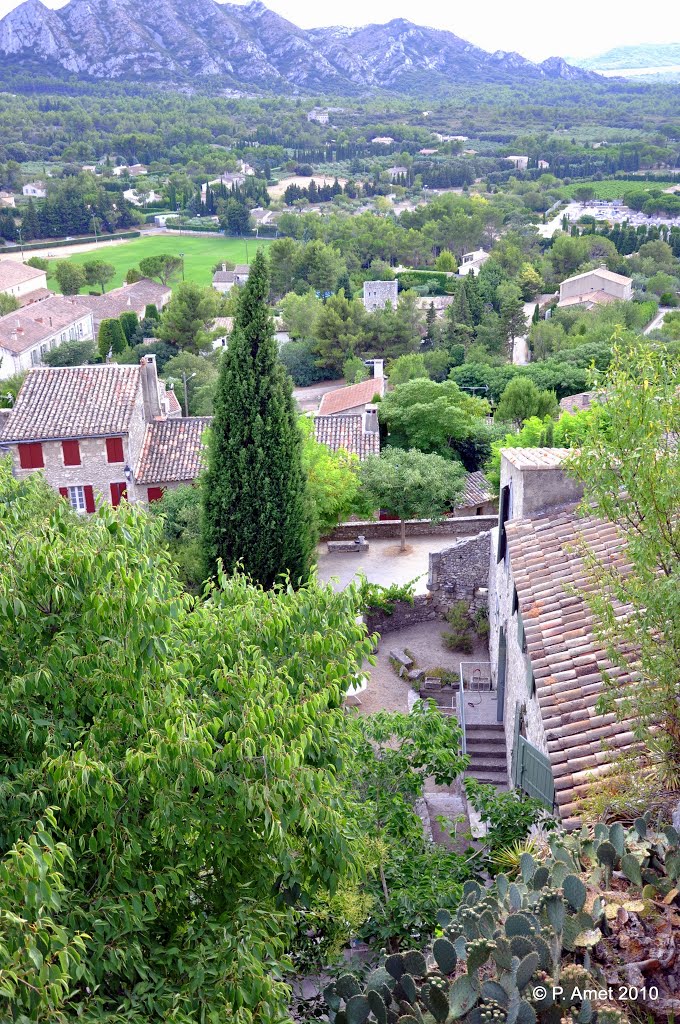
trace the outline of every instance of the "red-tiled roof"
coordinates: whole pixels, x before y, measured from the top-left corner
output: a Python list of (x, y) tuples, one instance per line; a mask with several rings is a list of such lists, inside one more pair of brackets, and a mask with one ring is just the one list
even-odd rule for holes
[(2, 442), (54, 440), (74, 438), (119, 435), (127, 432), (136, 401), (141, 392), (139, 365), (109, 365), (51, 368), (36, 368), (29, 370), (1, 436)]
[(370, 404), (375, 394), (384, 395), (385, 378), (374, 378), (328, 392), (323, 395), (319, 410), (319, 416), (336, 415), (343, 412), (363, 405)]
[(156, 305), (159, 309), (167, 302), (171, 295), (171, 288), (162, 285), (149, 279), (143, 279), (137, 282), (114, 289), (103, 295), (79, 295), (77, 299), (91, 310), (97, 325), (102, 319), (117, 318), (124, 312), (136, 311), (139, 316), (143, 315), (147, 305)]
[(51, 295), (41, 301), (36, 301), (0, 318), (0, 347), (14, 354), (19, 354), (75, 324), (82, 319), (91, 316), (90, 310), (76, 301), (62, 296)]
[(147, 425), (141, 454), (136, 470), (135, 481), (140, 484), (159, 484), (168, 482), (188, 482), (196, 479), (201, 469), (204, 452), (203, 435), (211, 421), (211, 417), (190, 417), (179, 419), (169, 419), (162, 421), (155, 421)]
[(314, 422), (314, 428), (316, 440), (334, 451), (342, 449), (357, 456), (361, 461), (371, 454), (378, 455), (380, 450), (379, 435), (378, 431), (364, 432), (364, 418), (362, 413), (350, 416), (316, 416)]
[[(625, 572), (628, 564), (621, 534), (616, 525), (599, 520), (578, 518), (575, 505), (561, 512), (536, 519), (511, 521), (506, 524), (510, 562), (534, 677), (556, 789), (556, 798), (561, 816), (569, 827), (578, 824), (578, 799), (583, 797), (593, 776), (608, 771), (611, 754), (636, 745), (630, 724), (618, 721), (613, 714), (600, 715), (596, 708), (602, 689), (602, 672), (623, 682), (634, 678), (633, 669), (625, 671), (612, 664), (595, 632), (593, 616), (583, 595), (596, 588), (584, 564), (584, 548), (601, 562)], [(628, 652), (632, 661), (635, 652)]]
[(496, 499), (497, 495), (493, 491), (484, 473), (480, 471), (467, 473), (463, 492), (455, 506), (460, 508), (470, 506), (477, 506)]
[(589, 409), (595, 400), (597, 392), (592, 391), (567, 396), (559, 401), (560, 411), (570, 413), (574, 411), (583, 411)]

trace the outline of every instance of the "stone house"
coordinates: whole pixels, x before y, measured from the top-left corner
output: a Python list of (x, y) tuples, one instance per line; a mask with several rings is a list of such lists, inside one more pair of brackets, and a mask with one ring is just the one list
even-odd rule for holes
[(581, 488), (562, 468), (567, 450), (538, 448), (502, 450), (499, 523), (492, 533), (488, 590), (492, 678), (498, 693), (498, 720), (504, 724), (508, 753), (508, 772), (515, 787), (542, 801), (559, 815), (568, 829), (579, 824), (578, 800), (584, 796), (590, 781), (608, 770), (610, 755), (635, 746), (631, 727), (596, 711), (605, 673), (623, 680), (631, 675), (613, 666), (595, 632), (594, 620), (584, 596), (592, 587), (585, 564), (586, 551), (625, 569), (626, 561), (620, 533), (614, 524), (578, 516)]
[(16, 206), (14, 194), (11, 192), (3, 190), (0, 190), (0, 208), (13, 208)]
[(135, 311), (141, 320), (148, 305), (155, 305), (160, 312), (167, 304), (172, 296), (172, 288), (145, 278), (132, 284), (126, 284), (103, 295), (78, 295), (78, 301), (88, 307), (93, 315), (95, 337), (102, 319), (116, 319), (126, 312)]
[[(14, 406), (4, 418), (0, 440), (1, 449), (12, 454), (15, 475), (22, 477), (41, 470), (48, 484), (70, 502), (73, 508), (82, 513), (94, 512), (98, 503), (109, 502), (116, 507), (124, 497), (131, 502), (155, 500), (166, 486), (176, 486), (182, 473), (195, 464), (197, 441), (205, 426), (204, 418), (179, 420), (180, 410), (176, 399), (158, 378), (155, 355), (146, 355), (137, 366), (112, 364), (56, 368), (37, 368), (29, 371)], [(182, 428), (165, 426), (170, 422), (185, 424)]]
[(610, 271), (603, 267), (568, 278), (560, 284), (560, 293), (558, 308), (562, 308), (574, 305), (582, 305), (588, 308), (617, 301), (630, 301), (632, 297), (632, 279)]
[(45, 184), (40, 181), (26, 183), (22, 189), (23, 196), (34, 198), (45, 198), (47, 195), (47, 189)]
[(47, 290), (46, 279), (46, 272), (11, 259), (0, 259), (0, 293), (13, 296), (20, 302), (29, 298), (32, 293)]
[(89, 340), (94, 337), (93, 317), (91, 311), (74, 298), (58, 296), (53, 296), (27, 305), (19, 310), (0, 318), (0, 379), (6, 379), (16, 374), (42, 364), (43, 356), (52, 349), (68, 341)]
[(459, 516), (492, 515), (498, 512), (498, 497), (492, 489), (490, 484), (482, 471), (476, 471), (467, 473), (465, 480), (464, 489), (456, 504), (454, 515)]
[(318, 412), (320, 417), (344, 417), (364, 414), (368, 406), (372, 406), (375, 395), (384, 396), (386, 382), (384, 377), (382, 360), (373, 360), (374, 374), (373, 378), (325, 393), (322, 397)]
[(363, 302), (365, 309), (369, 312), (379, 309), (383, 309), (387, 303), (391, 305), (393, 309), (397, 309), (398, 293), (398, 282), (395, 280), (391, 281), (365, 281), (363, 287)]
[(527, 170), (529, 159), (528, 155), (511, 155), (504, 158), (504, 159), (511, 162), (515, 169), (520, 170)]

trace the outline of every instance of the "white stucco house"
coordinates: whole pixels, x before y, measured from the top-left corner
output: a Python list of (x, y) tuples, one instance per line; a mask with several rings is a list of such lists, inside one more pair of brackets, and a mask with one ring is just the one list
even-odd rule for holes
[(609, 271), (606, 267), (601, 267), (569, 278), (561, 283), (558, 308), (579, 305), (589, 308), (618, 301), (628, 301), (632, 299), (633, 286), (632, 279), (620, 274)]
[(46, 290), (46, 271), (35, 268), (11, 259), (0, 259), (0, 293), (12, 296), (20, 302), (33, 293), (42, 290)]
[(74, 297), (54, 296), (31, 303), (16, 311), (0, 317), (0, 379), (5, 379), (42, 364), (44, 355), (56, 347), (68, 341), (94, 339), (93, 317), (91, 311)]
[(483, 249), (479, 249), (463, 254), (460, 263), (458, 271), (458, 276), (464, 276), (470, 273), (478, 273), (482, 266), (489, 258), (489, 254)]
[(22, 189), (22, 195), (33, 198), (45, 198), (47, 195), (47, 189), (45, 184), (40, 181), (35, 182), (30, 182), (25, 184)]

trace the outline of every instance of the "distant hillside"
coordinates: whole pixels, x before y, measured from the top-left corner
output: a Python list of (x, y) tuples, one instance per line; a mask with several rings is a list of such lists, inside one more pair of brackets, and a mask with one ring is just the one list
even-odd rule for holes
[(0, 20), (0, 54), (14, 68), (41, 68), (62, 75), (65, 71), (83, 78), (182, 84), (196, 78), (214, 78), (221, 88), (355, 93), (370, 88), (388, 88), (405, 92), (420, 92), (452, 83), (525, 83), (532, 80), (586, 80), (594, 75), (555, 56), (539, 64), (510, 51), (486, 52), (451, 33), (418, 26), (402, 19), (358, 29), (330, 28), (305, 31), (277, 15), (258, 0), (242, 5), (204, 0), (81, 0), (72, 0), (60, 10), (47, 9), (39, 0), (27, 0)]
[(599, 73), (612, 74), (617, 72), (624, 77), (632, 77), (660, 75), (666, 76), (680, 73), (680, 43), (664, 43), (662, 44), (646, 44), (618, 47), (596, 56), (575, 61), (578, 66)]

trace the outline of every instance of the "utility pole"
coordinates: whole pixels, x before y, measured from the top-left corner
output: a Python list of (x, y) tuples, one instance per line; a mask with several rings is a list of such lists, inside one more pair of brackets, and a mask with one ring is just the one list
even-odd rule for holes
[(22, 232), (22, 228), (20, 225), (18, 228), (20, 247), (21, 256), (22, 262), (25, 262), (24, 256), (23, 243)]
[(184, 260), (185, 253), (183, 252), (179, 252), (179, 257), (181, 258), (182, 262), (182, 282), (184, 283), (185, 279)]

